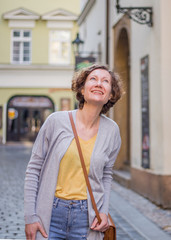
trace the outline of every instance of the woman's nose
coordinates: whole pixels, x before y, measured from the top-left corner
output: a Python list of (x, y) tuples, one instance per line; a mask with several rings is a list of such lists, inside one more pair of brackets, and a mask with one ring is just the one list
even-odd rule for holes
[(97, 85), (100, 86), (101, 86), (102, 83), (100, 79), (97, 81)]

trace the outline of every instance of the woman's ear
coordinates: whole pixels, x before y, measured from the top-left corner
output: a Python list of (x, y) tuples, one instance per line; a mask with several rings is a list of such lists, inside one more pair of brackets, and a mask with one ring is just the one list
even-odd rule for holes
[(84, 88), (81, 89), (81, 93), (84, 97)]
[(110, 101), (113, 95), (112, 96), (112, 92), (109, 97), (109, 101)]

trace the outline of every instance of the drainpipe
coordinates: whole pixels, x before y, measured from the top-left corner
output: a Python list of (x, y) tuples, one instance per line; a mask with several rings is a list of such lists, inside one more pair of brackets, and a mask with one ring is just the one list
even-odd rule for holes
[(109, 62), (109, 0), (106, 0), (106, 63), (108, 66)]

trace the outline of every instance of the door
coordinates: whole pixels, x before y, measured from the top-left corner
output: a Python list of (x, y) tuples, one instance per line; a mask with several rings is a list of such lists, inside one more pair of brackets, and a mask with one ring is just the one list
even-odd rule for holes
[(129, 52), (129, 46), (128, 33), (126, 28), (124, 27), (122, 28), (118, 25), (121, 24), (122, 27), (122, 22), (120, 23), (119, 23), (114, 30), (115, 32), (115, 38), (116, 42), (115, 49), (115, 69), (119, 74), (120, 75), (123, 82), (123, 86), (126, 93), (125, 94), (122, 98), (114, 107), (114, 119), (118, 124), (120, 128), (122, 143), (120, 151), (115, 165), (116, 169), (122, 169), (129, 170), (130, 164), (130, 79)]
[(8, 111), (7, 120), (7, 141), (34, 141), (43, 123), (46, 119), (48, 115), (52, 113), (54, 110), (54, 105), (52, 101), (52, 100), (47, 97), (43, 96), (13, 96), (9, 101), (7, 107)]
[(31, 109), (31, 108), (29, 109), (20, 109), (20, 120), (19, 118), (20, 123), (19, 136), (19, 141), (24, 141), (28, 140), (30, 141), (34, 141), (39, 131), (42, 124), (43, 124), (42, 113), (43, 110)]

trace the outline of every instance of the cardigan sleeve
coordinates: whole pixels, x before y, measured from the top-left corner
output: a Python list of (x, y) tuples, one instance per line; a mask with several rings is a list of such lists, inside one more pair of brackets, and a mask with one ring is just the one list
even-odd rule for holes
[(113, 167), (120, 149), (121, 144), (121, 140), (119, 128), (116, 124), (116, 126), (117, 126), (115, 130), (115, 136), (114, 141), (113, 148), (110, 152), (109, 155), (109, 159), (107, 163), (104, 168), (103, 173), (103, 180), (102, 178), (104, 189), (104, 197), (103, 204), (100, 210), (101, 213), (106, 213), (104, 214), (108, 215), (109, 199), (110, 195), (111, 183), (113, 178), (112, 175), (113, 171)]
[(51, 116), (49, 116), (42, 126), (39, 132), (35, 142), (33, 146), (31, 157), (27, 167), (26, 172), (24, 190), (24, 213), (25, 223), (28, 224), (36, 222), (40, 221), (39, 220), (38, 216), (36, 214), (36, 203), (39, 184), (39, 179), (41, 170), (48, 150), (51, 132)]

